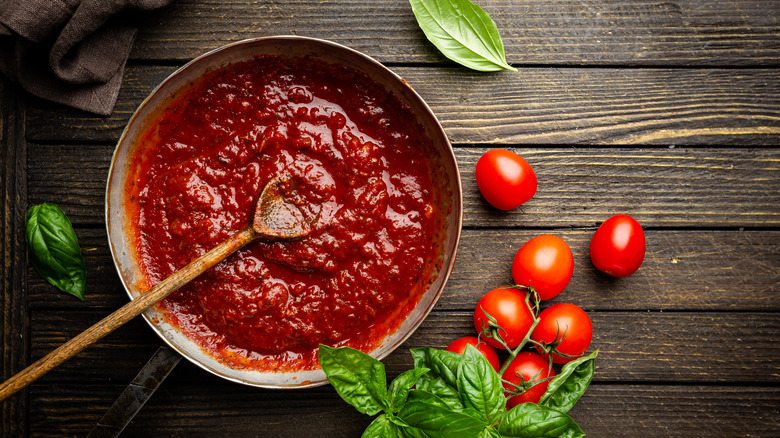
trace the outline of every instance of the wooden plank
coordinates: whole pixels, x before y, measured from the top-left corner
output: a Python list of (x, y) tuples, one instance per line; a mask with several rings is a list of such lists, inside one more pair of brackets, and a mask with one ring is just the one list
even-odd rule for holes
[[(600, 349), (595, 380), (601, 382), (637, 382), (751, 384), (780, 384), (780, 320), (776, 313), (686, 312), (608, 312), (587, 310), (594, 325), (594, 338), (590, 350)], [(42, 378), (40, 383), (54, 383), (131, 381), (161, 342), (138, 320), (111, 335)], [(413, 366), (408, 348), (429, 346), (442, 349), (458, 337), (474, 334), (472, 312), (452, 312), (434, 311), (403, 346), (384, 360), (390, 375), (397, 375)], [(64, 311), (32, 312), (31, 330), (32, 354), (33, 359), (41, 357), (103, 316), (96, 312)], [(184, 380), (201, 381), (207, 373), (192, 366), (178, 376)]]
[(592, 385), (569, 413), (590, 437), (659, 437), (730, 437), (741, 436), (774, 437), (780, 430), (776, 421), (780, 412), (780, 394), (775, 387), (733, 387), (645, 385), (596, 385)]
[[(142, 318), (136, 318), (78, 354), (39, 379), (37, 384), (43, 383), (79, 381), (109, 383), (118, 381), (128, 385), (156, 350), (163, 343)], [(32, 347), (31, 354), (31, 362), (39, 359), (101, 319), (109, 313), (73, 311), (69, 312), (31, 312)]]
[[(497, 227), (528, 228), (595, 227), (615, 213), (630, 214), (646, 227), (701, 228), (776, 228), (780, 223), (780, 149), (595, 149), (509, 148), (527, 159), (537, 174), (539, 188), (533, 199), (517, 209), (507, 212), (498, 211), (485, 202), (476, 185), (474, 171), (477, 160), (488, 148), (457, 147), (455, 151), (463, 184), (464, 224), (467, 228)], [(31, 203), (58, 202), (74, 224), (101, 227), (104, 223), (105, 184), (113, 145), (42, 145), (30, 144), (29, 198)]]
[[(28, 343), (27, 297), (22, 292), (26, 286), (24, 231), (24, 213), (22, 209), (26, 202), (26, 154), (24, 137), (23, 106), (19, 101), (16, 88), (3, 78), (0, 78), (0, 222), (0, 291), (0, 352), (2, 359), (0, 372), (3, 380), (22, 370), (26, 365), (29, 352)], [(25, 436), (27, 432), (27, 413), (28, 399), (26, 391), (2, 403), (0, 409), (0, 435), (5, 436)]]
[[(520, 144), (659, 145), (778, 145), (780, 141), (780, 78), (773, 69), (704, 69), (522, 68), (519, 74), (504, 73), (485, 75), (463, 69), (437, 66), (433, 67), (393, 67), (428, 103), (441, 122), (451, 141), (456, 144), (497, 144), (510, 146)], [(104, 118), (38, 101), (30, 106), (27, 137), (34, 141), (116, 141), (131, 115), (146, 95), (175, 68), (159, 66), (129, 66), (114, 114)]]
[(594, 227), (616, 213), (630, 214), (646, 227), (776, 227), (780, 222), (780, 169), (777, 149), (752, 150), (738, 149), (666, 149), (648, 150), (626, 149), (543, 149), (509, 148), (524, 157), (534, 167), (538, 182), (537, 195), (523, 206), (509, 212), (498, 211), (487, 204), (479, 193), (474, 172), (477, 160), (488, 148), (457, 148), (456, 153), (464, 191), (464, 224), (468, 227), (494, 226), (499, 227), (548, 227), (579, 226)]
[[(549, 303), (573, 302), (587, 309), (610, 310), (753, 310), (780, 311), (780, 300), (776, 297), (780, 284), (777, 273), (780, 268), (780, 258), (776, 250), (780, 233), (775, 232), (669, 231), (646, 231), (648, 249), (642, 266), (634, 275), (619, 279), (601, 273), (593, 267), (588, 254), (588, 246), (594, 230), (555, 230), (551, 233), (562, 237), (572, 248), (575, 264), (573, 277), (568, 287)], [(465, 230), (456, 263), (438, 307), (452, 310), (473, 308), (481, 295), (494, 288), (511, 284), (511, 264), (517, 250), (527, 241), (544, 232), (499, 230)]]
[[(257, 436), (261, 432), (263, 437), (315, 436), (359, 436), (371, 420), (348, 405), (329, 387), (287, 392), (257, 389), (229, 383), (219, 384), (191, 384), (167, 380), (128, 427), (123, 436), (148, 436), (150, 430), (158, 435), (171, 437), (212, 436)], [(773, 437), (777, 435), (780, 398), (777, 389), (771, 387), (636, 385), (606, 385), (594, 383), (569, 413), (590, 437), (721, 437), (738, 436)], [(119, 386), (91, 385), (43, 385), (32, 390), (33, 405), (30, 437), (47, 436), (85, 436), (123, 388)]]
[(105, 226), (105, 206), (106, 186), (111, 160), (115, 145), (59, 145), (45, 146), (30, 144), (29, 149), (30, 160), (29, 165), (29, 197), (31, 205), (46, 202), (53, 202), (60, 206), (74, 225)]
[[(705, 2), (693, 0), (659, 3), (636, 0), (605, 2), (562, 0), (539, 2), (531, 0), (483, 0), (478, 3), (493, 18), (502, 36), (508, 61), (514, 64), (623, 65), (772, 65), (780, 58), (780, 41), (778, 37), (780, 6), (772, 0), (716, 0)], [(369, 0), (345, 0), (333, 2), (287, 1), (282, 4), (262, 2), (188, 0), (174, 2), (172, 6), (149, 16), (143, 23), (132, 53), (133, 60), (187, 60), (204, 52), (241, 39), (270, 35), (295, 34), (332, 40), (364, 52), (384, 62), (449, 63), (426, 39), (415, 20), (407, 0), (390, 0), (377, 3)]]
[[(575, 262), (574, 275), (567, 289), (550, 302), (572, 301), (588, 309), (610, 311), (616, 310), (737, 311), (780, 311), (780, 280), (777, 274), (780, 270), (780, 231), (705, 231), (647, 230), (648, 249), (643, 266), (632, 276), (620, 279), (610, 277), (595, 270), (589, 259), (588, 246), (594, 229), (515, 230), (509, 229), (470, 229), (463, 232), (455, 266), (437, 307), (442, 310), (472, 310), (481, 295), (494, 288), (511, 284), (511, 264), (515, 253), (525, 242), (542, 233), (552, 233), (564, 238), (572, 249)], [(118, 278), (111, 259), (104, 230), (78, 228), (77, 233), (87, 264), (88, 277), (85, 302), (58, 291), (42, 279), (33, 269), (28, 267), (29, 305), (32, 310), (96, 310), (105, 313), (126, 303), (128, 299)]]

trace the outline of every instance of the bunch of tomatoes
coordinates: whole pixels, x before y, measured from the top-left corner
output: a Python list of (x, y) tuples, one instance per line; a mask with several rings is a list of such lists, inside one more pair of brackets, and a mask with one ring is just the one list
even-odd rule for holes
[[(515, 286), (493, 289), (481, 297), (474, 311), (473, 322), (478, 335), (459, 338), (448, 346), (446, 350), (462, 353), (468, 344), (474, 345), (488, 360), (501, 377), (506, 392), (508, 409), (525, 402), (537, 403), (547, 389), (548, 381), (556, 375), (553, 364), (564, 364), (584, 355), (591, 343), (593, 332), (592, 322), (586, 312), (576, 304), (558, 303), (541, 310), (542, 302), (554, 298), (566, 288), (572, 278), (574, 261), (571, 249), (563, 239), (554, 235), (545, 234), (533, 238), (522, 246), (515, 254), (511, 269)], [(532, 167), (521, 157), (511, 151), (495, 149), (483, 154), (476, 166), (476, 180), (480, 191), (487, 202), (500, 210), (511, 210), (531, 199), (537, 191), (537, 179)], [(628, 215), (617, 215), (608, 219), (600, 226), (591, 239), (589, 250), (592, 263), (599, 270), (615, 277), (625, 277), (635, 272), (643, 262), (645, 251), (644, 233), (639, 223)], [(508, 358), (500, 367), (497, 349), (508, 351)]]

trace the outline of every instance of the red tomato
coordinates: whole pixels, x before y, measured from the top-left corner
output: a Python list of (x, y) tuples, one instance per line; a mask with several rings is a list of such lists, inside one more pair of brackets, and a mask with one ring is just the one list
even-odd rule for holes
[(513, 261), (512, 270), (513, 279), (517, 285), (533, 287), (539, 295), (540, 299), (547, 300), (557, 296), (569, 283), (573, 274), (573, 255), (567, 243), (559, 237), (551, 235), (542, 235), (532, 239), (521, 247), (516, 254)]
[(615, 215), (610, 218), (599, 227), (592, 238), (589, 249), (591, 259), (595, 267), (599, 270), (615, 277), (624, 277), (633, 274), (642, 264), (646, 248), (645, 236), (641, 225), (634, 219), (627, 215)]
[(533, 197), (537, 189), (537, 178), (531, 166), (521, 157), (513, 152), (501, 149), (494, 149), (485, 153), (478, 161), (476, 165), (476, 181), (479, 189), (486, 201), (496, 208), (503, 210), (511, 210), (528, 201)]
[[(474, 314), (474, 325), (477, 332), (482, 333), (483, 328), (489, 327), (489, 319), (484, 312), (490, 314), (501, 328), (495, 330), (511, 349), (517, 347), (528, 333), (533, 323), (534, 317), (532, 312), (526, 304), (526, 292), (521, 290), (499, 288), (490, 291), (481, 298), (476, 307)], [(504, 349), (503, 345), (495, 339), (481, 335), (483, 340), (495, 348)]]
[[(549, 365), (549, 361), (538, 354), (531, 352), (520, 352), (510, 364), (502, 376), (503, 380), (510, 382), (516, 385), (524, 383), (535, 382), (549, 377), (553, 377), (557, 374)], [(507, 408), (511, 408), (522, 403), (530, 402), (537, 403), (546, 391), (550, 380), (537, 384), (531, 387), (519, 394), (508, 398), (507, 404)], [(514, 387), (504, 382), (504, 388), (508, 390), (506, 395), (509, 396)]]
[[(561, 342), (555, 349), (560, 353), (572, 356), (566, 357), (553, 353), (553, 362), (557, 364), (563, 364), (571, 361), (583, 355), (587, 350), (592, 340), (593, 329), (591, 320), (584, 310), (574, 304), (560, 303), (549, 307), (539, 314), (539, 321), (531, 336), (532, 340), (549, 344), (555, 342)], [(541, 348), (536, 349), (542, 354)], [(542, 356), (548, 357), (547, 353)]]
[(497, 373), (499, 370), (499, 359), (496, 351), (484, 342), (480, 342), (477, 347), (478, 339), (479, 338), (471, 336), (467, 336), (456, 339), (445, 350), (461, 354), (465, 351), (467, 345), (472, 345), (476, 347), (480, 353), (484, 355), (496, 371)]

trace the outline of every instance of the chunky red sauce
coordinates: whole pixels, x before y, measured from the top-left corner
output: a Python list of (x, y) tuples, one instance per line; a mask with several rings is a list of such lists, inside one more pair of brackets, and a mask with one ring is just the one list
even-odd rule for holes
[(299, 182), (288, 188), (288, 196), (314, 221), (312, 234), (295, 242), (253, 242), (159, 304), (169, 321), (179, 327), (208, 352), (230, 366), (264, 370), (296, 370), (316, 368), (318, 344), (347, 345), (369, 351), (401, 324), (435, 274), (443, 219), (436, 202), (426, 155), (431, 148), (420, 127), (404, 105), (366, 77), (346, 67), (329, 65), (310, 59), (284, 60), (274, 57), (260, 57), (211, 72), (172, 100), (168, 108), (146, 127), (139, 150), (134, 156), (126, 197), (138, 262), (150, 287), (249, 224), (258, 195), (267, 182), (279, 174)]

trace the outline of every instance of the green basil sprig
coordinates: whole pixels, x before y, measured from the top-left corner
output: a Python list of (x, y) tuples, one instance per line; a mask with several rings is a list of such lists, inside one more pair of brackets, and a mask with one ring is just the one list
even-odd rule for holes
[(446, 57), (471, 69), (482, 71), (517, 70), (506, 62), (504, 46), (496, 25), (485, 11), (468, 0), (410, 0), (413, 12), (419, 25), (429, 41), (435, 45)]
[(56, 204), (44, 203), (29, 208), (25, 216), (26, 227), (25, 234), (31, 262), (38, 273), (50, 283), (61, 290), (84, 300), (86, 280), (86, 267), (77, 238), (71, 223), (64, 213)]
[(320, 344), (319, 356), (321, 366), (338, 394), (347, 402), (368, 415), (378, 415), (363, 433), (363, 437), (409, 437), (413, 438), (446, 437), (481, 438), (580, 437), (585, 435), (577, 424), (566, 413), (586, 389), (592, 378), (596, 353), (565, 365), (560, 375), (550, 381), (548, 389), (539, 404), (525, 403), (506, 411), (506, 398), (499, 376), (482, 354), (470, 344), (462, 355), (431, 348), (411, 349), (415, 368), (401, 374), (392, 381), (388, 391), (384, 364), (360, 351), (347, 347), (333, 348)]

